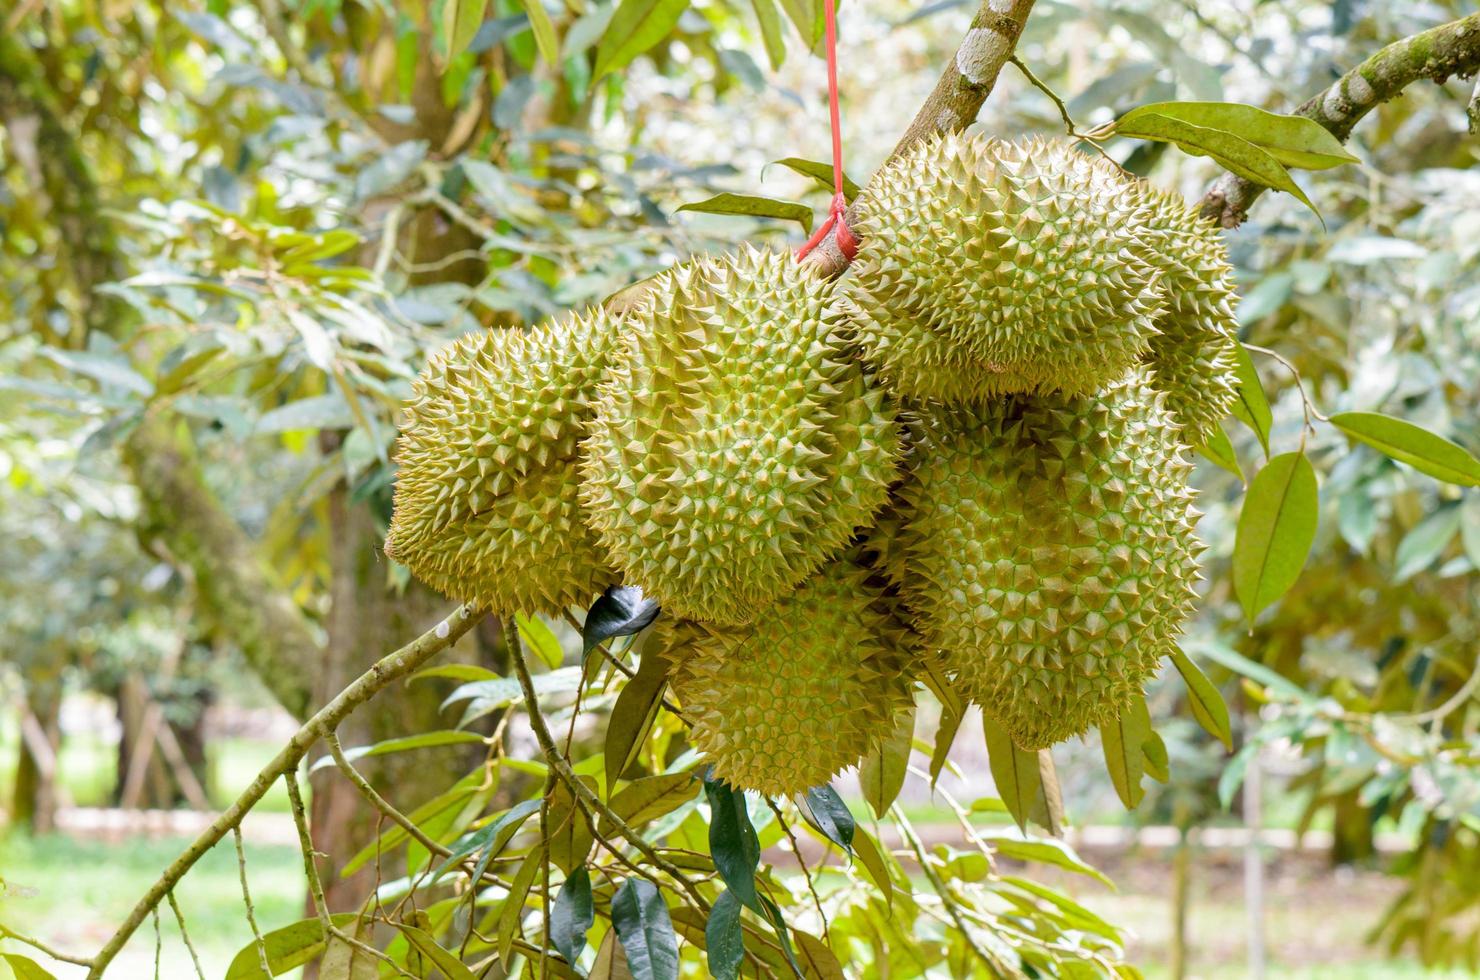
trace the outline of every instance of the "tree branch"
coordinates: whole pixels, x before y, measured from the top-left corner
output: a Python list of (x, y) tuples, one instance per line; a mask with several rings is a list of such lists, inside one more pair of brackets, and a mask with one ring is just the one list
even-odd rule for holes
[[(1452, 76), (1468, 77), (1480, 71), (1480, 12), (1388, 45), (1297, 108), (1296, 114), (1313, 119), (1344, 143), (1357, 123), (1378, 105), (1400, 95), (1407, 86), (1424, 78), (1441, 84)], [(1216, 180), (1199, 203), (1198, 210), (1205, 217), (1228, 229), (1236, 227), (1246, 220), (1249, 209), (1266, 187), (1227, 173)]]
[(341, 721), (391, 683), (404, 677), (453, 644), (476, 625), (483, 615), (472, 607), (464, 604), (409, 644), (382, 658), (303, 724), (277, 756), (262, 769), (243, 793), (172, 863), (138, 903), (100, 952), (86, 963), (90, 966), (87, 980), (98, 980), (138, 927), (194, 864), (232, 829), (236, 828), (277, 779), (296, 768), (311, 747), (326, 734), (334, 731)]

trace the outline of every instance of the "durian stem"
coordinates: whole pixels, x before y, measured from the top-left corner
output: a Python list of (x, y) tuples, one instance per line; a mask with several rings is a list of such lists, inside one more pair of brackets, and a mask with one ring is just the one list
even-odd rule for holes
[[(1357, 123), (1376, 106), (1400, 95), (1409, 84), (1425, 79), (1441, 84), (1452, 76), (1468, 77), (1480, 71), (1480, 12), (1392, 43), (1344, 75), (1322, 92), (1309, 99), (1295, 110), (1296, 114), (1313, 119), (1344, 143)], [(1236, 227), (1246, 221), (1248, 210), (1267, 187), (1227, 173), (1215, 181), (1197, 206), (1201, 214), (1227, 228)]]

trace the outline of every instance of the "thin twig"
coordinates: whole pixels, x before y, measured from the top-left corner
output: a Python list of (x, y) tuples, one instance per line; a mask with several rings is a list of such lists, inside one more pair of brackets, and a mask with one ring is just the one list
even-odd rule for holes
[(184, 943), (192, 961), (196, 973), (200, 980), (205, 980), (205, 975), (196, 950), (188, 933), (184, 916), (178, 904), (173, 889), (167, 895), (167, 901), (175, 917)]
[(238, 860), (240, 881), (247, 919), (252, 932), (257, 949), (259, 962), (265, 976), (273, 976), (263, 936), (257, 923), (248, 884), (247, 865), (242, 832), (239, 826), (232, 828)]
[(814, 880), (802, 854), (798, 839), (784, 817), (777, 803), (769, 797), (765, 797), (766, 803), (771, 810), (789, 841), (794, 855), (805, 880), (821, 921), (823, 939), (830, 943), (829, 924), (820, 896), (816, 889)]
[(337, 767), (373, 807), (399, 825), (418, 843), (432, 853), (440, 857), (448, 857), (451, 851), (428, 836), (417, 824), (382, 797), (353, 765), (344, 754), (336, 732), (326, 732), (323, 739)]
[(0, 938), (10, 938), (35, 949), (49, 957), (58, 961), (80, 966), (90, 966), (93, 960), (61, 952), (39, 940), (0, 924)]
[(931, 865), (921, 842), (900, 807), (896, 804), (890, 810), (903, 838), (911, 850), (932, 888), (940, 898), (945, 909), (971, 951), (990, 969), (1000, 974), (1005, 972), (1002, 965), (980, 947), (972, 936), (954, 897)]

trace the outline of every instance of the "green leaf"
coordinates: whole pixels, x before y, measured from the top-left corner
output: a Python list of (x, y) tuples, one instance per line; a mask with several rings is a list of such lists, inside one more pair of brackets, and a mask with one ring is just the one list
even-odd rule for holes
[(536, 878), (544, 866), (544, 858), (540, 848), (535, 848), (529, 852), (521, 863), (510, 886), (509, 892), (500, 910), (496, 936), (496, 945), (501, 962), (508, 962), (513, 949), (513, 942), (519, 930), (530, 890)]
[(1187, 688), (1190, 706), (1194, 717), (1202, 727), (1232, 750), (1233, 746), (1229, 713), (1226, 703), (1219, 690), (1184, 652), (1174, 649), (1171, 655), (1172, 662), (1182, 677)]
[(552, 909), (550, 925), (551, 941), (564, 958), (572, 965), (576, 963), (586, 945), (588, 933), (594, 922), (594, 907), (589, 872), (584, 864), (573, 870), (562, 885)]
[(1308, 169), (1325, 169), (1358, 161), (1335, 136), (1314, 120), (1303, 116), (1275, 114), (1252, 105), (1220, 102), (1165, 102), (1143, 105), (1131, 110), (1117, 123), (1117, 127), (1146, 115), (1157, 115), (1232, 134), (1262, 148), (1284, 165)]
[[(814, 179), (830, 192), (834, 187), (833, 166), (829, 163), (794, 157), (788, 157), (773, 162), (778, 165), (784, 166), (800, 174)], [(843, 180), (845, 199), (851, 202), (860, 192), (861, 188), (845, 174)]]
[(657, 718), (667, 684), (667, 663), (660, 656), (649, 654), (641, 658), (635, 675), (624, 686), (613, 707), (607, 726), (604, 752), (606, 785), (609, 795), (619, 779), (638, 759)]
[(1480, 569), (1480, 495), (1470, 495), (1461, 506), (1461, 539), (1465, 552), (1476, 569)]
[(1190, 155), (1211, 157), (1221, 166), (1238, 176), (1253, 182), (1290, 193), (1314, 212), (1315, 208), (1278, 158), (1265, 149), (1239, 136), (1220, 130), (1197, 125), (1169, 116), (1153, 113), (1146, 113), (1128, 120), (1125, 116), (1114, 125), (1116, 135), (1162, 142), (1171, 142)]
[(894, 886), (883, 852), (867, 831), (862, 828), (857, 828), (854, 837), (854, 852), (869, 877), (884, 896), (886, 904), (892, 906)]
[(963, 713), (943, 704), (929, 767), (932, 787), (937, 783), (940, 774), (949, 758), (949, 754), (963, 719)]
[(583, 626), (582, 666), (596, 647), (609, 638), (636, 634), (654, 621), (661, 610), (656, 600), (645, 599), (640, 588), (632, 586), (611, 586), (596, 600), (587, 613)]
[(1137, 698), (1136, 702), (1116, 719), (1101, 725), (1102, 747), (1108, 771), (1119, 796), (1127, 809), (1134, 809), (1142, 800), (1144, 793), (1141, 782), (1144, 771), (1144, 757), (1142, 746), (1151, 732), (1149, 717), (1146, 713), (1144, 698)]
[(809, 50), (818, 51), (825, 32), (825, 8), (823, 0), (781, 0), (782, 6)]
[[(302, 920), (264, 934), (262, 938), (272, 976), (278, 976), (314, 960), (324, 952), (326, 945), (322, 923), (317, 917)], [(264, 980), (256, 939), (246, 945), (235, 955), (225, 974), (225, 980)], [(351, 912), (332, 915), (331, 920), (335, 926), (341, 927), (354, 922), (357, 916)]]
[(1351, 412), (1333, 415), (1329, 421), (1348, 436), (1372, 447), (1392, 458), (1439, 480), (1462, 486), (1480, 486), (1480, 461), (1463, 448), (1450, 441), (1404, 420), (1376, 413)]
[(1222, 425), (1217, 425), (1209, 441), (1205, 444), (1196, 447), (1196, 451), (1210, 461), (1236, 476), (1243, 483), (1245, 478), (1232, 443)]
[(807, 980), (846, 980), (846, 976), (835, 954), (820, 938), (798, 930), (795, 934), (797, 942), (797, 956)]
[(563, 664), (564, 654), (558, 639), (542, 619), (516, 613), (516, 627), (521, 640), (528, 649), (532, 649), (551, 670), (559, 668)]
[(690, 771), (645, 777), (635, 780), (609, 798), (609, 808), (630, 826), (636, 829), (677, 809), (694, 798), (700, 783)]
[(689, 0), (622, 0), (598, 45), (592, 76), (593, 85), (609, 73), (622, 69), (638, 56), (664, 39), (677, 24), (680, 17), (689, 4)]
[(56, 980), (55, 976), (39, 965), (32, 959), (24, 955), (15, 953), (0, 953), (0, 959), (4, 959), (14, 974), (16, 980)]
[(769, 60), (773, 69), (778, 69), (782, 66), (786, 54), (780, 18), (773, 0), (752, 0), (753, 5)]
[(1001, 725), (983, 711), (982, 720), (991, 771), (998, 795), (1020, 828), (1026, 830), (1030, 811), (1041, 789), (1038, 753), (1023, 750), (1016, 745)]
[(1120, 938), (1120, 931), (1093, 912), (1056, 891), (1038, 883), (1018, 876), (1003, 875), (1001, 881), (1051, 904), (1061, 911), (1076, 928), (1095, 933), (1117, 940)]
[(717, 980), (737, 980), (745, 952), (741, 916), (743, 906), (732, 891), (727, 890), (721, 894), (711, 907), (705, 927), (705, 942), (707, 953), (707, 963), (710, 974)]
[(1248, 351), (1243, 344), (1235, 341), (1236, 370), (1238, 382), (1238, 397), (1232, 408), (1232, 414), (1256, 433), (1267, 459), (1269, 454), (1269, 436), (1272, 424), (1272, 413), (1259, 376)]
[(520, 0), (521, 5), (528, 16), (537, 47), (542, 57), (548, 64), (558, 65), (561, 59), (560, 44), (554, 25), (540, 0)]
[(451, 853), (435, 871), (432, 877), (433, 883), (448, 870), (474, 853), (481, 854), (475, 873), (475, 878), (481, 874), (493, 857), (497, 855), (530, 816), (540, 809), (541, 800), (524, 800), (506, 811), (489, 824), (461, 838), (449, 849)]
[(811, 206), (799, 203), (782, 201), (759, 196), (722, 193), (704, 201), (682, 205), (677, 211), (691, 211), (724, 215), (741, 215), (784, 220), (795, 220), (801, 224), (806, 232), (810, 234), (814, 215)]
[[(548, 832), (547, 844), (550, 860), (568, 875), (585, 863), (595, 842), (592, 830), (570, 787), (561, 779), (551, 791), (547, 820)], [(578, 780), (589, 789), (593, 789), (595, 782), (594, 777), (582, 776)]]
[(626, 955), (628, 966), (635, 980), (677, 980), (679, 963), (676, 937), (668, 910), (657, 887), (644, 878), (628, 877), (619, 888), (611, 901), (611, 920)]
[(857, 828), (855, 819), (841, 797), (830, 784), (808, 790), (804, 797), (804, 802), (814, 824), (828, 839), (837, 844), (846, 852), (851, 854), (853, 841)]
[(355, 425), (354, 413), (341, 394), (334, 393), (301, 399), (279, 406), (262, 414), (253, 428), (255, 434), (266, 434), (306, 430), (351, 428)]
[(482, 24), (486, 11), (488, 0), (444, 0), (442, 26), (442, 32), (448, 58), (452, 58), (463, 52), (472, 41)]
[[(481, 768), (466, 776), (448, 790), (418, 807), (407, 816), (412, 822), (420, 825), (445, 813), (452, 808), (463, 805), (478, 792), (483, 774)], [(344, 877), (351, 875), (377, 856), (388, 853), (407, 839), (410, 835), (397, 824), (369, 843), (346, 862), (340, 873)]]
[(88, 351), (75, 351), (44, 347), (40, 351), (43, 356), (69, 371), (89, 377), (106, 386), (116, 388), (147, 397), (154, 392), (154, 385), (122, 360), (105, 354)]
[(1000, 855), (1019, 861), (1043, 863), (1063, 868), (1075, 873), (1091, 877), (1113, 888), (1113, 882), (1098, 870), (1083, 861), (1069, 845), (1059, 840), (1038, 838), (1027, 839), (1004, 836), (991, 836), (986, 839)]
[(1462, 514), (1459, 505), (1442, 505), (1439, 509), (1422, 520), (1405, 535), (1397, 547), (1394, 559), (1395, 563), (1394, 581), (1402, 582), (1433, 564), (1443, 553), (1459, 533)]
[(417, 680), (435, 678), (445, 678), (463, 681), (498, 681), (502, 676), (486, 668), (470, 664), (445, 664), (420, 669), (409, 677), (407, 683)]
[(1249, 487), (1238, 522), (1232, 564), (1234, 590), (1251, 623), (1259, 613), (1282, 596), (1298, 578), (1314, 540), (1319, 515), (1318, 494), (1315, 472), (1303, 452), (1291, 452), (1274, 457), (1255, 477)]
[(1153, 779), (1163, 783), (1169, 782), (1170, 778), (1168, 751), (1164, 741), (1159, 734), (1153, 730), (1142, 745), (1143, 759), (1146, 771)]
[(908, 709), (898, 712), (893, 730), (880, 738), (870, 747), (859, 767), (858, 778), (865, 798), (878, 818), (882, 819), (902, 789), (912, 748), (915, 713), (914, 706), (910, 705)]
[(1315, 697), (1298, 685), (1263, 665), (1249, 659), (1222, 643), (1199, 640), (1188, 640), (1183, 642), (1183, 646), (1193, 650), (1232, 671), (1256, 682), (1288, 699), (1310, 703)]
[(758, 907), (754, 876), (759, 864), (760, 848), (758, 837), (750, 819), (744, 792), (734, 789), (722, 781), (705, 778), (704, 788), (710, 807), (709, 840), (710, 852), (716, 868), (731, 891), (741, 903), (754, 909)]
[(406, 937), (409, 944), (417, 949), (448, 980), (476, 980), (475, 974), (456, 956), (439, 945), (431, 935), (422, 929), (400, 922), (391, 923)]
[[(380, 756), (418, 749), (462, 744), (485, 743), (485, 737), (477, 733), (457, 730), (441, 730), (417, 735), (385, 740), (370, 746), (359, 746), (345, 749), (343, 754), (350, 763), (361, 758)], [(314, 762), (309, 772), (336, 765), (332, 755), (325, 755)]]

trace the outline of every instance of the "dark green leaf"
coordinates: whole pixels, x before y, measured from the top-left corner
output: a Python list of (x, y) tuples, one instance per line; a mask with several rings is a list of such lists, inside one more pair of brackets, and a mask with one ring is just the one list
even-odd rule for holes
[(999, 723), (984, 711), (982, 719), (990, 767), (998, 795), (1021, 829), (1026, 830), (1030, 812), (1041, 791), (1040, 771), (1038, 754), (1019, 748)]
[(0, 953), (0, 959), (4, 960), (10, 968), (16, 980), (56, 980), (53, 974), (42, 967), (31, 958), (17, 953)]
[(645, 599), (641, 590), (632, 586), (611, 586), (597, 599), (588, 612), (583, 627), (583, 666), (590, 654), (599, 644), (612, 637), (636, 634), (654, 621), (660, 612), (659, 604), (654, 600)]
[(797, 977), (802, 977), (803, 973), (796, 957), (790, 938), (790, 931), (778, 906), (764, 894), (758, 894), (761, 912), (771, 925), (780, 943), (786, 959)]
[(406, 937), (409, 944), (430, 961), (447, 980), (476, 980), (474, 972), (453, 954), (439, 945), (430, 934), (421, 929), (402, 922), (394, 922), (393, 925)]
[(1251, 105), (1219, 102), (1164, 102), (1140, 106), (1125, 114), (1117, 124), (1117, 131), (1125, 122), (1133, 125), (1138, 118), (1149, 115), (1163, 116), (1200, 126), (1233, 134), (1265, 150), (1284, 165), (1309, 169), (1325, 169), (1358, 161), (1335, 136), (1314, 120), (1303, 116), (1274, 114)]
[[(773, 162), (805, 176), (810, 177), (830, 191), (834, 188), (834, 177), (832, 164), (793, 157), (787, 157)], [(851, 202), (862, 189), (844, 173), (843, 183), (845, 199)]]
[(592, 83), (599, 81), (608, 73), (622, 69), (638, 56), (662, 41), (677, 24), (680, 17), (689, 4), (689, 0), (621, 0), (598, 46), (592, 74)]
[(548, 64), (555, 65), (560, 64), (560, 43), (553, 24), (541, 0), (519, 0), (528, 17), (540, 55)]
[(1237, 398), (1232, 409), (1232, 414), (1250, 428), (1256, 434), (1267, 458), (1269, 453), (1269, 436), (1272, 423), (1272, 413), (1259, 376), (1247, 349), (1235, 340), (1236, 369), (1239, 385)]
[(707, 951), (707, 963), (710, 974), (717, 980), (737, 980), (745, 952), (741, 922), (742, 905), (733, 892), (727, 890), (721, 894), (711, 907), (705, 927), (705, 943)]
[[(272, 975), (278, 976), (314, 960), (325, 951), (325, 938), (322, 923), (316, 918), (302, 920), (264, 934), (263, 941)], [(226, 971), (225, 980), (264, 980), (257, 944), (253, 939), (237, 953)], [(331, 916), (332, 923), (341, 927), (354, 922), (357, 916), (349, 912)]]
[(466, 49), (476, 35), (482, 24), (489, 0), (444, 0), (442, 11), (442, 33), (448, 57), (455, 57)]
[(1232, 749), (1232, 736), (1228, 708), (1219, 690), (1187, 655), (1180, 650), (1173, 650), (1170, 658), (1186, 684), (1190, 704), (1194, 717), (1204, 729), (1222, 741), (1228, 749)]
[(724, 215), (739, 215), (798, 221), (807, 233), (811, 232), (814, 210), (806, 204), (782, 201), (758, 196), (722, 193), (704, 201), (679, 206), (678, 211), (692, 211)]
[(815, 826), (829, 839), (851, 854), (853, 841), (856, 830), (856, 821), (838, 793), (830, 784), (808, 790), (804, 798), (807, 809)]
[(638, 759), (656, 720), (667, 685), (667, 662), (659, 656), (651, 653), (641, 658), (636, 674), (623, 688), (614, 705), (608, 722), (604, 752), (606, 785), (609, 796), (618, 780)]
[(551, 940), (555, 947), (568, 962), (574, 966), (585, 947), (588, 933), (594, 922), (594, 909), (589, 871), (582, 864), (568, 875), (559, 892), (552, 909), (550, 926)]
[(894, 728), (871, 746), (859, 768), (859, 781), (865, 798), (877, 816), (882, 819), (902, 789), (912, 748), (915, 710), (912, 704), (896, 715)]
[(759, 840), (749, 816), (744, 792), (732, 788), (722, 781), (705, 778), (704, 788), (710, 807), (709, 842), (711, 855), (718, 870), (729, 888), (741, 903), (756, 909), (755, 872), (759, 864), (760, 852)]
[(1314, 540), (1319, 512), (1316, 478), (1311, 464), (1302, 452), (1277, 455), (1257, 474), (1248, 489), (1237, 528), (1232, 567), (1234, 589), (1250, 621), (1287, 591), (1299, 575)]
[(1143, 698), (1138, 698), (1136, 705), (1125, 711), (1118, 718), (1100, 726), (1103, 752), (1110, 776), (1120, 798), (1128, 809), (1134, 809), (1142, 800), (1144, 792), (1141, 782), (1144, 771), (1144, 757), (1142, 746), (1151, 732)]
[(1480, 461), (1463, 448), (1441, 437), (1404, 420), (1376, 413), (1352, 412), (1333, 415), (1329, 421), (1348, 436), (1372, 447), (1392, 458), (1440, 480), (1462, 486), (1480, 486)]
[(625, 880), (614, 895), (611, 905), (611, 919), (627, 958), (628, 966), (635, 980), (677, 980), (679, 963), (676, 937), (668, 910), (657, 887), (645, 879), (632, 877)]

